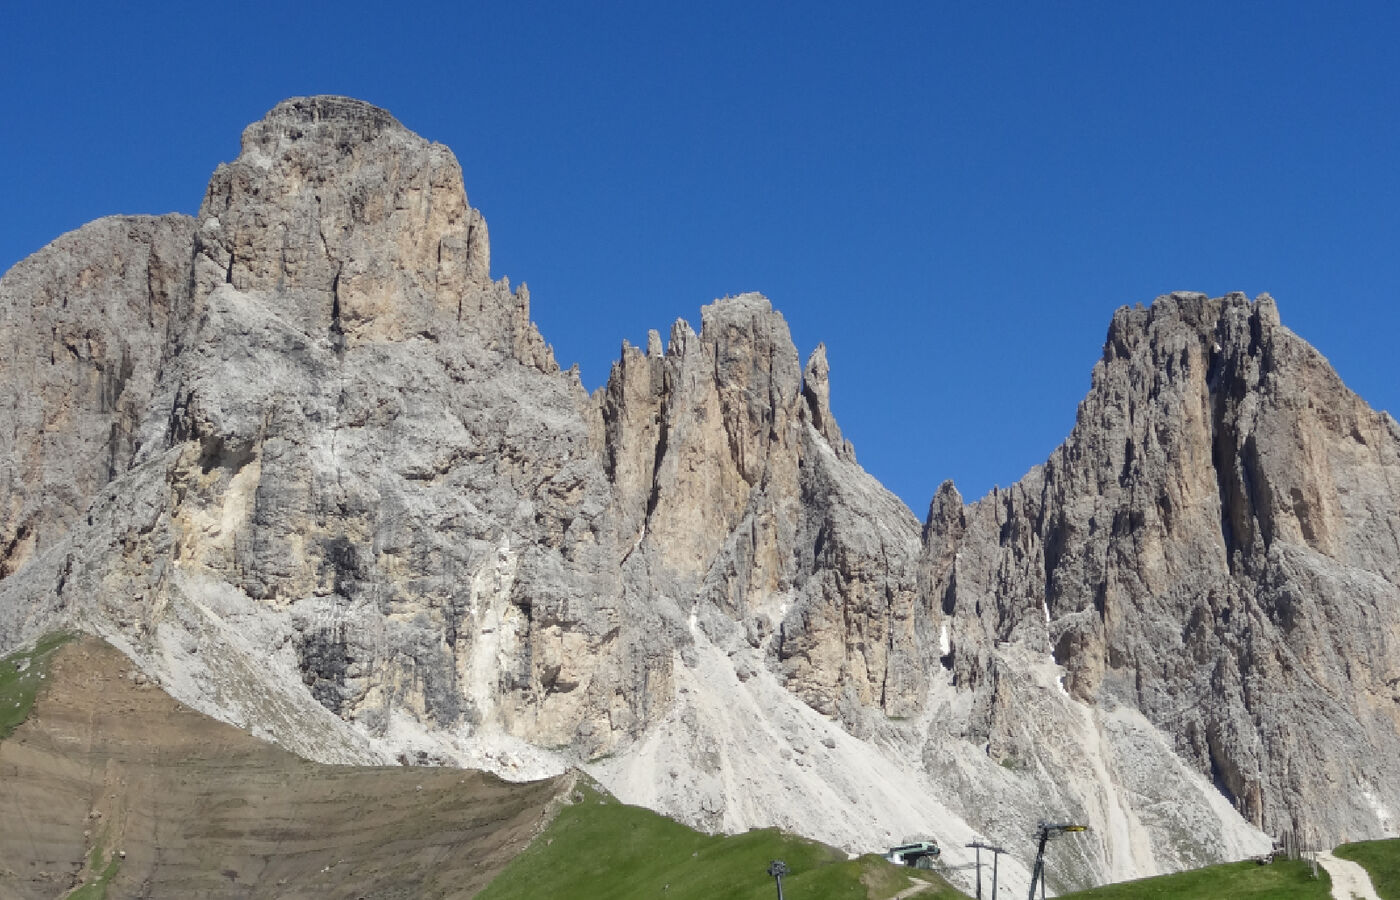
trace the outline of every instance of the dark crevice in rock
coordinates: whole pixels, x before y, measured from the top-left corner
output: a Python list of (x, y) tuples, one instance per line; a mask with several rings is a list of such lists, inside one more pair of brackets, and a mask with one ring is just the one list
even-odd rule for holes
[(332, 346), (337, 356), (342, 356), (346, 345), (346, 340), (342, 320), (342, 313), (339, 286), (342, 266), (338, 264), (332, 280), (331, 289), (332, 296), (331, 319), (329, 327), (329, 333)]
[(941, 599), (941, 606), (943, 614), (950, 617), (953, 615), (956, 609), (957, 593), (957, 575), (956, 566), (954, 566), (950, 574), (948, 583)]
[(1228, 769), (1229, 763), (1225, 759), (1217, 739), (1212, 735), (1208, 739), (1210, 774), (1211, 780), (1216, 789), (1234, 806), (1238, 809), (1239, 805), (1235, 792), (1231, 789)]
[(303, 682), (307, 685), (314, 699), (333, 713), (339, 714), (343, 708), (345, 682), (350, 660), (344, 627), (339, 625), (303, 632), (296, 640), (299, 667), (302, 673)]
[(1241, 481), (1248, 507), (1258, 528), (1266, 554), (1272, 543), (1272, 528), (1274, 518), (1264, 481), (1259, 472), (1260, 466), (1258, 445), (1255, 437), (1252, 433), (1247, 438), (1239, 456), (1241, 468)]
[(339, 596), (349, 597), (353, 588), (359, 584), (362, 579), (360, 560), (355, 546), (347, 537), (334, 537), (323, 543), (322, 572), (330, 575), (333, 593)]
[(0, 554), (0, 580), (18, 570), (19, 566), (13, 562), (20, 552), (21, 548), (30, 537), (33, 532), (27, 523), (18, 527), (13, 538), (7, 543), (4, 549)]
[(1229, 570), (1233, 575), (1240, 552), (1249, 549), (1241, 544), (1247, 537), (1247, 532), (1242, 526), (1244, 512), (1241, 508), (1243, 499), (1236, 488), (1235, 465), (1235, 444), (1233, 429), (1223, 423), (1225, 398), (1218, 393), (1213, 396), (1213, 419), (1214, 423), (1211, 459), (1217, 488), (1220, 517), (1220, 530)]
[(110, 426), (107, 442), (106, 480), (111, 481), (125, 466), (119, 466), (119, 458), (130, 453), (130, 434), (120, 421), (113, 421)]
[(644, 522), (649, 521), (654, 513), (660, 500), (661, 478), (661, 471), (668, 448), (670, 426), (669, 401), (663, 401), (658, 422), (658, 433), (652, 467), (651, 486), (647, 501)]

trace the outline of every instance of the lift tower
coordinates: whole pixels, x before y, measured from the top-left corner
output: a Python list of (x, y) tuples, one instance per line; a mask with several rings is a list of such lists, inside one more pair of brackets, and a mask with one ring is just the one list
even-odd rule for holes
[(1082, 832), (1088, 830), (1088, 826), (1068, 823), (1050, 823), (1042, 821), (1039, 825), (1037, 833), (1038, 843), (1038, 850), (1032, 874), (1028, 900), (1035, 900), (1036, 885), (1038, 881), (1041, 889), (1041, 900), (1045, 899), (1044, 866), (1044, 856), (1046, 845), (1049, 839), (1064, 833), (1073, 832)]
[(997, 894), (997, 862), (999, 855), (1005, 852), (1001, 847), (989, 844), (979, 840), (965, 845), (976, 850), (976, 900), (983, 900), (980, 849), (987, 849), (993, 853), (992, 900), (996, 900)]

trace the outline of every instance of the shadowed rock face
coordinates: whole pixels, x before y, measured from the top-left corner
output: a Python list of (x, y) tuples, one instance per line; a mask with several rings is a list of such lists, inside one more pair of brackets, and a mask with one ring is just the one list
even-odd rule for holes
[(105, 218), (67, 235), (15, 266), (0, 283), (0, 418), (0, 524), (0, 578), (12, 574), (53, 545), (83, 516), (95, 494), (132, 465), (138, 427), (146, 416), (158, 370), (169, 353), (172, 334), (189, 316), (190, 249), (194, 224), (187, 216)]
[[(0, 433), (0, 646), (69, 620), (102, 632), (188, 702), (318, 760), (358, 762), (423, 756), (533, 775), (602, 754), (660, 753), (668, 739), (717, 774), (713, 793), (654, 799), (670, 813), (718, 827), (782, 821), (782, 809), (725, 818), (744, 791), (742, 754), (727, 749), (678, 689), (719, 664), (749, 691), (770, 681), (900, 765), (917, 762), (909, 794), (940, 797), (961, 824), (1013, 843), (1045, 813), (1118, 821), (1081, 854), (1081, 882), (1208, 860), (1221, 831), (1248, 829), (1187, 784), (1205, 774), (1250, 821), (1270, 830), (1306, 824), (1333, 838), (1385, 834), (1400, 790), (1400, 597), (1400, 428), (1347, 391), (1318, 354), (1280, 326), (1271, 300), (1174, 295), (1116, 315), (1073, 434), (1051, 459), (1014, 486), (969, 505), (945, 484), (923, 524), (863, 470), (832, 416), (825, 348), (802, 365), (783, 318), (758, 294), (705, 306), (698, 333), (683, 321), (622, 355), (593, 397), (559, 367), (529, 319), (529, 293), (490, 278), (485, 220), (467, 204), (456, 159), (366, 103), (321, 96), (287, 101), (245, 131), (240, 157), (215, 171), (198, 218), (104, 219), (60, 239), (0, 279), (1, 402), (16, 424)], [(850, 811), (835, 807), (809, 827), (821, 837), (855, 846), (835, 823)]]

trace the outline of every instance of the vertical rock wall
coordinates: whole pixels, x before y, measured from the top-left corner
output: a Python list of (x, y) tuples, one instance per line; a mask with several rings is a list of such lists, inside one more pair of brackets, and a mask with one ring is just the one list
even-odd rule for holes
[[(1272, 832), (1305, 827), (1336, 838), (1381, 832), (1395, 825), (1368, 797), (1400, 796), (1397, 774), (1396, 643), (1400, 638), (1400, 445), (1393, 419), (1371, 410), (1345, 387), (1319, 354), (1280, 325), (1273, 300), (1177, 294), (1116, 315), (1074, 432), (1049, 461), (1017, 485), (961, 510), (936, 499), (926, 532), (924, 562), (928, 588), (956, 618), (953, 664), (958, 677), (976, 685), (982, 677), (978, 657), (992, 641), (1023, 640), (1053, 651), (1072, 695), (1086, 703), (1125, 703), (1143, 711), (1250, 821)], [(1001, 752), (995, 715), (988, 723), (993, 754)]]

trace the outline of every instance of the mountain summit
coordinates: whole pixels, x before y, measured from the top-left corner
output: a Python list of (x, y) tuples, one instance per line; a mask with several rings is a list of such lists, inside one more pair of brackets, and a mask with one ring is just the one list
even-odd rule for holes
[[(0, 401), (12, 426), (0, 430), (0, 650), (65, 622), (104, 636), (181, 701), (321, 762), (469, 765), (524, 779), (583, 765), (619, 796), (714, 830), (775, 824), (858, 851), (932, 834), (956, 863), (974, 836), (992, 837), (1024, 858), (1037, 820), (1085, 820), (1095, 830), (1063, 846), (1052, 887), (1139, 876), (1257, 852), (1286, 829), (1322, 842), (1397, 834), (1400, 793), (1400, 426), (1350, 393), (1319, 354), (1281, 325), (1272, 299), (1174, 294), (1117, 314), (1069, 440), (1018, 484), (969, 504), (945, 483), (922, 522), (859, 466), (830, 411), (830, 371), (821, 346), (803, 364), (784, 320), (759, 294), (725, 298), (620, 354), (606, 385), (589, 396), (532, 325), (528, 292), (491, 277), (486, 221), (468, 202), (454, 156), (361, 101), (319, 96), (286, 101), (244, 132), (240, 155), (214, 172), (198, 216), (107, 218), (58, 239), (0, 279)], [(1003, 880), (1026, 882), (1025, 868), (1003, 862)]]

